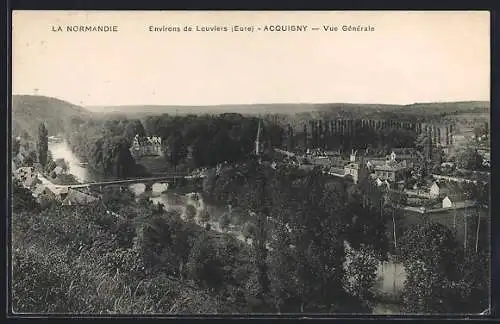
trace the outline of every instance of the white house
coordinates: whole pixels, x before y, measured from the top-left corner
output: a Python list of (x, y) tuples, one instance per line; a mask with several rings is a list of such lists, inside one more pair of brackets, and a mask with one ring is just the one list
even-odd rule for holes
[(442, 208), (452, 208), (454, 204), (453, 203), (453, 202), (450, 197), (447, 196), (443, 199), (442, 204)]
[(455, 194), (453, 195), (446, 195), (442, 202), (442, 208), (456, 208), (454, 209), (467, 208), (472, 207), (476, 205), (476, 201), (464, 199), (463, 195), (461, 194)]
[(434, 198), (443, 197), (450, 194), (451, 193), (451, 189), (444, 183), (433, 182), (429, 190), (429, 194), (431, 198)]
[(344, 175), (348, 175), (352, 176), (354, 183), (357, 183), (359, 174), (359, 169), (360, 167), (358, 163), (348, 163), (344, 168)]
[(357, 149), (356, 151), (354, 150), (352, 150), (352, 152), (350, 156), (350, 162), (354, 163), (355, 162), (356, 162)]
[(141, 137), (138, 135), (136, 135), (133, 140), (130, 149), (132, 155), (136, 157), (150, 155), (163, 156), (162, 143), (162, 139), (156, 136), (148, 137)]
[(435, 182), (434, 181), (429, 190), (429, 193), (432, 198), (436, 198), (439, 197), (440, 193), (440, 189), (439, 185)]

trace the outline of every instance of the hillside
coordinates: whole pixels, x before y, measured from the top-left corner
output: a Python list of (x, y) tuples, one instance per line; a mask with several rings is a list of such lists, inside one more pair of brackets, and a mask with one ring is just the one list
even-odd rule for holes
[(489, 113), (490, 103), (481, 101), (463, 102), (425, 103), (418, 103), (407, 105), (369, 104), (343, 103), (327, 103), (321, 104), (301, 103), (279, 104), (248, 104), (234, 105), (200, 106), (139, 105), (133, 106), (97, 106), (85, 107), (90, 111), (109, 114), (123, 114), (136, 117), (161, 114), (176, 114), (180, 115), (195, 114), (214, 114), (230, 112), (237, 112), (241, 114), (255, 115), (262, 114), (274, 114), (297, 115), (303, 118), (331, 117), (350, 118), (357, 118), (361, 117), (370, 118), (380, 118), (381, 113), (389, 117), (392, 115), (402, 115), (411, 117), (432, 116), (440, 115), (444, 113), (448, 114), (465, 113)]
[(49, 131), (49, 135), (54, 135), (64, 131), (64, 126), (69, 118), (74, 117), (83, 117), (91, 114), (89, 111), (82, 107), (54, 98), (42, 96), (22, 95), (13, 95), (12, 100), (12, 135), (19, 135), (24, 131), (31, 133), (36, 130), (40, 122), (45, 122)]
[(274, 104), (254, 104), (203, 106), (144, 105), (116, 106), (97, 106), (81, 107), (59, 99), (44, 96), (14, 95), (12, 99), (12, 134), (19, 135), (25, 130), (29, 132), (35, 131), (41, 121), (46, 122), (51, 135), (63, 132), (66, 121), (73, 117), (81, 117), (93, 115), (105, 115), (110, 117), (116, 115), (139, 118), (150, 115), (169, 114), (173, 115), (202, 114), (215, 114), (235, 112), (245, 115), (273, 114), (288, 115), (285, 119), (304, 120), (315, 118), (377, 118), (391, 119), (395, 118), (422, 119), (464, 114), (483, 115), (489, 115), (490, 103), (482, 101), (426, 103), (418, 103), (407, 105), (337, 103), (314, 104), (310, 103)]

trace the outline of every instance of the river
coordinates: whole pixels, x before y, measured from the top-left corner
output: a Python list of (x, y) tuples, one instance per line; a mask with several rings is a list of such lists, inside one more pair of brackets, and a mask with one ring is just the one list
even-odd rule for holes
[(64, 159), (67, 163), (69, 167), (69, 171), (72, 175), (76, 177), (79, 182), (87, 182), (92, 181), (93, 177), (92, 176), (85, 167), (80, 166), (80, 161), (76, 155), (72, 152), (67, 142), (63, 141), (64, 142), (49, 142), (48, 148), (51, 153), (54, 160), (59, 159)]
[[(181, 196), (168, 191), (168, 185), (162, 184), (154, 184), (150, 199), (156, 204), (161, 202), (167, 210), (175, 210), (184, 214), (187, 205), (193, 205), (199, 214), (202, 210), (207, 209), (212, 217), (212, 219), (218, 219), (221, 214), (228, 211), (224, 208), (210, 205), (205, 203), (199, 194), (193, 193)], [(384, 295), (393, 295), (401, 291), (404, 282), (405, 276), (404, 270), (400, 264), (396, 264), (392, 262), (386, 262), (379, 265), (378, 274), (378, 282), (375, 288), (376, 291)], [(72, 152), (67, 142), (62, 142), (58, 143), (49, 143), (49, 149), (54, 160), (61, 158), (65, 160), (69, 166), (69, 172), (75, 176), (81, 182), (95, 181), (96, 177), (92, 175), (90, 171), (79, 165), (80, 161), (76, 155)], [(380, 302), (375, 306), (374, 314), (396, 314), (400, 312), (398, 306), (389, 304), (384, 302)], [(136, 196), (144, 194), (145, 184), (134, 184), (129, 187)], [(233, 233), (241, 240), (244, 240), (240, 232), (235, 230)], [(216, 229), (220, 228), (216, 222), (211, 222), (212, 228)]]
[[(150, 199), (156, 204), (161, 202), (167, 210), (176, 210), (184, 212), (186, 205), (194, 205), (198, 213), (205, 209), (209, 209), (210, 214), (216, 218), (227, 211), (223, 208), (209, 205), (204, 203), (202, 199), (197, 199), (196, 193), (181, 196), (172, 192), (168, 192), (168, 185), (158, 183), (153, 185)], [(52, 141), (48, 147), (53, 159), (64, 159), (67, 163), (69, 167), (69, 173), (76, 177), (79, 182), (89, 182), (98, 180), (102, 180), (99, 176), (94, 175), (86, 168), (80, 165), (80, 159), (72, 152), (70, 147), (66, 141), (56, 143)], [(145, 189), (145, 185), (141, 183), (129, 185), (130, 190), (138, 197), (144, 194)]]

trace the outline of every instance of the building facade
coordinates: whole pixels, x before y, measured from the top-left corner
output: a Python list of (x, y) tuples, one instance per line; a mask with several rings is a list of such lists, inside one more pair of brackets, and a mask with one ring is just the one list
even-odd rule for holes
[(137, 134), (132, 141), (132, 145), (130, 149), (131, 153), (135, 158), (145, 156), (164, 156), (163, 149), (162, 138), (156, 136), (148, 137), (141, 137)]
[(386, 180), (390, 182), (395, 182), (405, 180), (405, 176), (408, 169), (407, 165), (405, 160), (401, 163), (388, 163), (383, 165), (379, 165), (374, 167), (375, 175), (378, 178), (382, 180)]

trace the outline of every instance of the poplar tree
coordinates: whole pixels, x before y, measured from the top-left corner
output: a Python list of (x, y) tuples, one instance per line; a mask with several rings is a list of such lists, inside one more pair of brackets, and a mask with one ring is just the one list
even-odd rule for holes
[(37, 142), (38, 160), (40, 164), (44, 167), (46, 166), (48, 158), (48, 131), (44, 123), (43, 122), (39, 124), (38, 131)]

